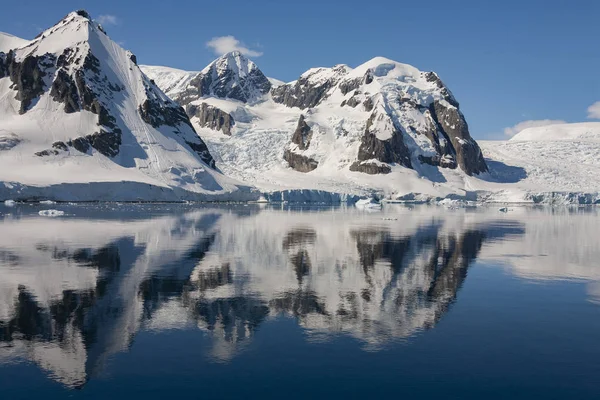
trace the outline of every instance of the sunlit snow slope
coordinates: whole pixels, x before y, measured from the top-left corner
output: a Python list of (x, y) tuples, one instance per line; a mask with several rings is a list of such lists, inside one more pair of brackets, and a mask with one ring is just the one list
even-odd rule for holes
[(501, 184), (483, 184), (473, 181), (473, 186), (479, 186), (494, 193), (491, 197), (500, 200), (514, 200), (525, 199), (531, 201), (580, 203), (600, 202), (600, 129), (600, 123), (573, 123), (531, 128), (524, 130), (508, 141), (480, 141), (482, 149), (490, 167), (491, 173)]

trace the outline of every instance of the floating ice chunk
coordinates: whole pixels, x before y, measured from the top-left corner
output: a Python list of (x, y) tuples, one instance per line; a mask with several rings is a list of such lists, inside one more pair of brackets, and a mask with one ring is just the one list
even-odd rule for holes
[(370, 209), (372, 210), (377, 209), (381, 209), (382, 207), (381, 203), (379, 203), (376, 199), (372, 198), (368, 198), (366, 199), (362, 199), (358, 200), (355, 204), (355, 207), (363, 209)]
[(41, 201), (38, 203), (43, 204), (49, 205), (53, 204), (57, 204), (56, 203), (55, 201), (47, 200), (43, 200), (45, 201)]
[(64, 216), (64, 211), (63, 211), (51, 209), (49, 210), (43, 210), (39, 211), (39, 215), (41, 216), (54, 217), (60, 216)]
[(6, 200), (4, 203), (5, 206), (12, 207), (15, 205), (15, 201), (13, 200)]

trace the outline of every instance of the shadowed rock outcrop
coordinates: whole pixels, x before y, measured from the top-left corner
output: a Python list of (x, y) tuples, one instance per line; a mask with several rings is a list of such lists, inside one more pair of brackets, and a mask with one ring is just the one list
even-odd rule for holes
[(470, 135), (467, 123), (461, 112), (457, 108), (449, 107), (436, 100), (431, 107), (431, 111), (434, 118), (441, 130), (450, 141), (457, 159), (458, 164), (463, 171), (469, 175), (477, 174), (488, 171), (483, 155), (476, 141)]
[(292, 143), (296, 144), (300, 150), (305, 150), (309, 148), (310, 142), (313, 134), (311, 129), (306, 122), (304, 115), (301, 115), (298, 122), (297, 127), (292, 137)]
[(289, 107), (296, 107), (304, 109), (313, 107), (317, 105), (327, 96), (327, 92), (336, 85), (348, 70), (346, 66), (340, 65), (332, 68), (332, 74), (325, 79), (317, 79), (316, 76), (323, 72), (323, 69), (319, 69), (309, 74), (302, 75), (294, 84), (287, 84), (279, 86), (271, 91), (272, 97), (275, 102), (283, 104)]
[(285, 149), (283, 157), (285, 161), (287, 161), (290, 167), (297, 171), (306, 173), (315, 170), (318, 166), (318, 162), (312, 158), (298, 154), (288, 149)]
[(44, 93), (45, 89), (44, 79), (54, 65), (55, 60), (54, 56), (50, 54), (46, 54), (42, 56), (29, 56), (20, 61), (16, 60), (15, 52), (11, 50), (4, 58), (3, 65), (0, 69), (4, 72), (0, 72), (0, 78), (4, 75), (9, 77), (12, 83), (11, 88), (17, 92), (15, 98), (21, 102), (19, 113), (24, 114), (29, 110), (35, 100)]
[(403, 165), (408, 168), (412, 168), (410, 153), (402, 137), (402, 132), (397, 129), (391, 120), (389, 124), (395, 128), (389, 139), (381, 140), (371, 131), (376, 119), (389, 118), (389, 116), (373, 113), (367, 122), (365, 133), (362, 138), (357, 157), (357, 161), (350, 166), (350, 170), (370, 174), (388, 173), (392, 171), (389, 166), (367, 161), (376, 160), (382, 163)]
[(220, 130), (226, 135), (231, 136), (231, 129), (234, 124), (234, 120), (231, 115), (218, 108), (203, 102), (201, 105), (190, 104), (186, 106), (187, 115), (191, 118), (196, 117), (199, 126), (212, 129), (213, 130)]

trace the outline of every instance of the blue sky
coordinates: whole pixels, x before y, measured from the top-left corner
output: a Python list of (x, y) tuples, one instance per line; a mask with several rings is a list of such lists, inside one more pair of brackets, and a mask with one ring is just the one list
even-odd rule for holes
[[(83, 7), (96, 18), (102, 17), (105, 27), (111, 37), (136, 54), (140, 63), (198, 70), (215, 58), (215, 48), (227, 48), (236, 43), (230, 38), (213, 41), (213, 48), (206, 45), (214, 38), (233, 36), (249, 53), (266, 75), (286, 81), (293, 80), (310, 67), (335, 65), (341, 63), (356, 66), (375, 56), (383, 56), (427, 70), (437, 71), (456, 96), (476, 138), (505, 138), (504, 130), (526, 121), (554, 120), (572, 122), (587, 121), (590, 114), (600, 118), (600, 103), (588, 113), (588, 108), (600, 99), (600, 0), (581, 0), (427, 1), (378, 0), (357, 2), (317, 0), (289, 1), (248, 0), (244, 1), (146, 1), (142, 3), (121, 0), (87, 1), (54, 0), (50, 1), (12, 1), (2, 5), (0, 16), (0, 31), (31, 39), (42, 29), (52, 25), (69, 12)], [(539, 122), (525, 122), (522, 126)]]

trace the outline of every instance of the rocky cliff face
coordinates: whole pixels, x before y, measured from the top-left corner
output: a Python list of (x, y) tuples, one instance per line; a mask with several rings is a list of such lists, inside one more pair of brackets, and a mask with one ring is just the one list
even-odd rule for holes
[(199, 126), (223, 132), (226, 136), (231, 136), (231, 130), (234, 124), (234, 120), (231, 115), (216, 107), (206, 103), (202, 103), (198, 105), (194, 104), (187, 104), (186, 109), (187, 115), (191, 118), (197, 118), (197, 122)]
[(285, 105), (289, 107), (297, 107), (301, 109), (311, 108), (317, 106), (327, 95), (330, 90), (335, 87), (344, 75), (348, 73), (350, 69), (344, 65), (338, 65), (331, 69), (325, 68), (321, 68), (310, 70), (301, 76), (295, 83), (282, 85), (274, 89), (271, 94), (274, 101)]

